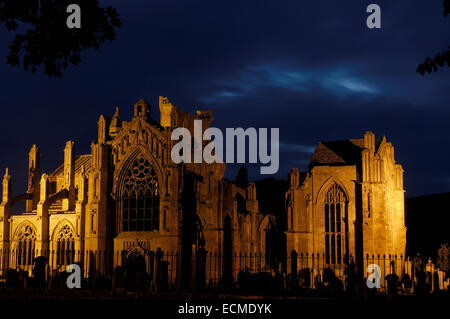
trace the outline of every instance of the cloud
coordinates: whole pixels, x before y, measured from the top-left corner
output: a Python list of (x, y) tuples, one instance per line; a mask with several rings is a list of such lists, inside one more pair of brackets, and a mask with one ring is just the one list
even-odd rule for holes
[(279, 146), (280, 151), (285, 152), (290, 152), (307, 153), (311, 154), (314, 152), (315, 148), (315, 146), (313, 146), (298, 144), (280, 143)]
[(379, 89), (369, 82), (357, 77), (347, 73), (347, 72), (338, 71), (336, 72), (331, 72), (321, 79), (321, 83), (324, 88), (332, 92), (337, 95), (359, 94), (372, 95), (379, 95)]
[(214, 92), (214, 93), (208, 96), (201, 98), (200, 101), (204, 103), (215, 103), (219, 101), (228, 100), (238, 98), (243, 96), (245, 95), (236, 91), (225, 90), (221, 90), (221, 91)]
[(344, 97), (352, 95), (363, 95), (367, 97), (371, 97), (379, 95), (381, 90), (367, 79), (348, 68), (337, 68), (326, 70), (283, 66), (276, 64), (251, 65), (242, 70), (237, 72), (227, 79), (220, 79), (215, 82), (216, 87), (209, 95), (201, 97), (199, 100), (203, 102), (214, 103), (225, 103), (237, 98), (254, 95), (262, 89), (267, 88), (272, 88), (301, 93), (306, 94), (312, 92), (320, 92), (335, 96)]

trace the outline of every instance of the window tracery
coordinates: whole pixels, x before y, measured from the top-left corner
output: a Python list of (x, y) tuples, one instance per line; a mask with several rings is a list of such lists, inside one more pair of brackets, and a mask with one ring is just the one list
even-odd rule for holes
[(124, 232), (131, 231), (148, 231), (159, 230), (160, 197), (158, 180), (155, 172), (149, 161), (144, 156), (138, 156), (132, 163), (125, 175), (118, 201), (118, 212), (120, 216), (119, 230)]
[(35, 246), (36, 234), (32, 227), (28, 225), (24, 225), (18, 232), (16, 236), (17, 242), (16, 264), (19, 266), (29, 266), (33, 265), (33, 261), (35, 257)]
[(326, 193), (324, 201), (324, 215), (325, 237), (325, 260), (327, 264), (340, 264), (342, 260), (342, 245), (344, 241), (345, 227), (344, 223), (346, 211), (346, 204), (347, 200), (344, 192), (340, 186), (334, 183)]

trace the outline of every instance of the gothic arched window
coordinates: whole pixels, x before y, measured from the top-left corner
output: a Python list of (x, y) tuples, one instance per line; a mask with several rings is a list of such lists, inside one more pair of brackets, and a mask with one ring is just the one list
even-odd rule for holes
[(59, 230), (56, 236), (56, 265), (68, 265), (74, 262), (75, 249), (74, 248), (74, 237), (73, 232), (70, 226), (66, 224)]
[(17, 240), (17, 247), (16, 264), (19, 266), (28, 266), (33, 265), (33, 261), (35, 256), (35, 245), (36, 235), (32, 227), (28, 225), (24, 225), (19, 231), (16, 236)]
[(343, 242), (345, 239), (345, 226), (343, 221), (345, 221), (346, 207), (347, 199), (341, 187), (334, 183), (329, 189), (325, 196), (324, 203), (324, 214), (325, 236), (325, 258), (327, 264), (340, 264), (342, 259)]
[(119, 225), (121, 231), (125, 232), (130, 231), (148, 231), (159, 230), (159, 217), (160, 201), (159, 186), (155, 171), (146, 158), (139, 156), (134, 160), (126, 173), (120, 193), (118, 201), (118, 211), (121, 217)]

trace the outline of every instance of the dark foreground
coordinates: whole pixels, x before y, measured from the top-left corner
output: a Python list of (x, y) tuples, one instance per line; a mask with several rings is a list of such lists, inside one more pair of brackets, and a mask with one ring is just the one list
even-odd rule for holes
[[(156, 296), (120, 293), (77, 291), (63, 291), (22, 290), (0, 289), (0, 306), (3, 312), (11, 308), (10, 314), (33, 315), (39, 314), (51, 317), (82, 317), (113, 318), (122, 317), (129, 318), (137, 316), (141, 318), (313, 318), (321, 318), (325, 316), (332, 316), (336, 318), (362, 318), (367, 317), (380, 318), (396, 316), (403, 317), (415, 317), (421, 314), (446, 313), (450, 300), (449, 295), (429, 296), (420, 298), (413, 296), (399, 296), (392, 300), (388, 300), (384, 295), (374, 296), (366, 300), (343, 298), (336, 299), (328, 298), (269, 297), (228, 295), (222, 294), (172, 294)], [(202, 311), (207, 307), (212, 310), (208, 314)], [(181, 313), (195, 309), (197, 313)], [(240, 311), (245, 313), (232, 313)]]

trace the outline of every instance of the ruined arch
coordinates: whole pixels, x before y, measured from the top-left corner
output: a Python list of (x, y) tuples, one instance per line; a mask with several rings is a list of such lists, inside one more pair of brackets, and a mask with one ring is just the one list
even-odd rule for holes
[(113, 193), (116, 194), (120, 192), (120, 188), (123, 183), (124, 178), (127, 171), (137, 157), (141, 156), (146, 158), (155, 171), (160, 185), (160, 189), (162, 192), (165, 188), (165, 183), (160, 165), (150, 152), (148, 152), (144, 145), (140, 144), (131, 149), (125, 157), (125, 159), (121, 161), (120, 165), (115, 169), (115, 176), (113, 186)]
[(343, 183), (337, 179), (331, 176), (323, 183), (318, 192), (316, 198), (315, 203), (316, 205), (323, 202), (324, 197), (329, 189), (333, 184), (337, 184), (342, 190), (347, 200), (348, 201), (350, 197), (349, 196), (348, 192)]
[(33, 261), (35, 257), (35, 243), (37, 234), (36, 229), (32, 223), (28, 221), (24, 221), (15, 230), (13, 238), (14, 242), (15, 262), (16, 266), (29, 266), (33, 265)]
[(268, 214), (264, 216), (259, 223), (258, 227), (258, 231), (262, 231), (270, 229), (274, 227), (275, 227), (276, 223), (275, 219), (273, 215)]
[(145, 280), (148, 269), (147, 263), (149, 256), (150, 252), (146, 250), (138, 245), (136, 245), (127, 251), (124, 256), (125, 274), (125, 281), (127, 289), (132, 290), (136, 290), (143, 289), (147, 284), (146, 280)]
[(16, 227), (13, 237), (13, 240), (17, 240), (25, 234), (23, 231), (28, 227), (31, 229), (33, 234), (34, 234), (34, 239), (36, 236), (36, 228), (33, 223), (27, 220), (26, 220), (22, 222)]
[(53, 249), (56, 255), (54, 257), (56, 258), (55, 263), (59, 266), (64, 265), (68, 265), (74, 263), (75, 255), (75, 229), (70, 221), (63, 219), (58, 223), (53, 232), (52, 237), (52, 241)]
[(58, 233), (62, 231), (63, 228), (66, 228), (67, 231), (66, 232), (70, 230), (72, 233), (73, 237), (75, 237), (75, 228), (71, 222), (68, 219), (64, 218), (64, 219), (58, 222), (52, 233), (51, 240), (54, 241), (57, 239)]
[(276, 225), (276, 221), (273, 215), (268, 214), (263, 217), (260, 221), (258, 225), (259, 245), (259, 250), (264, 256), (264, 261), (266, 265), (274, 265), (276, 254), (278, 252), (274, 251), (277, 249), (274, 245), (274, 240), (276, 240), (275, 233), (274, 233)]
[(319, 207), (320, 211), (319, 218), (320, 218), (324, 235), (325, 264), (340, 264), (347, 259), (348, 247), (348, 198), (343, 187), (337, 183), (333, 182), (328, 185), (326, 190), (323, 194)]
[(164, 188), (161, 184), (163, 181), (159, 167), (150, 155), (145, 153), (144, 149), (137, 147), (124, 163), (119, 173), (115, 187), (116, 213), (116, 229), (117, 233), (121, 232), (138, 231), (159, 231), (160, 227), (160, 213), (161, 207), (160, 202), (161, 192)]

